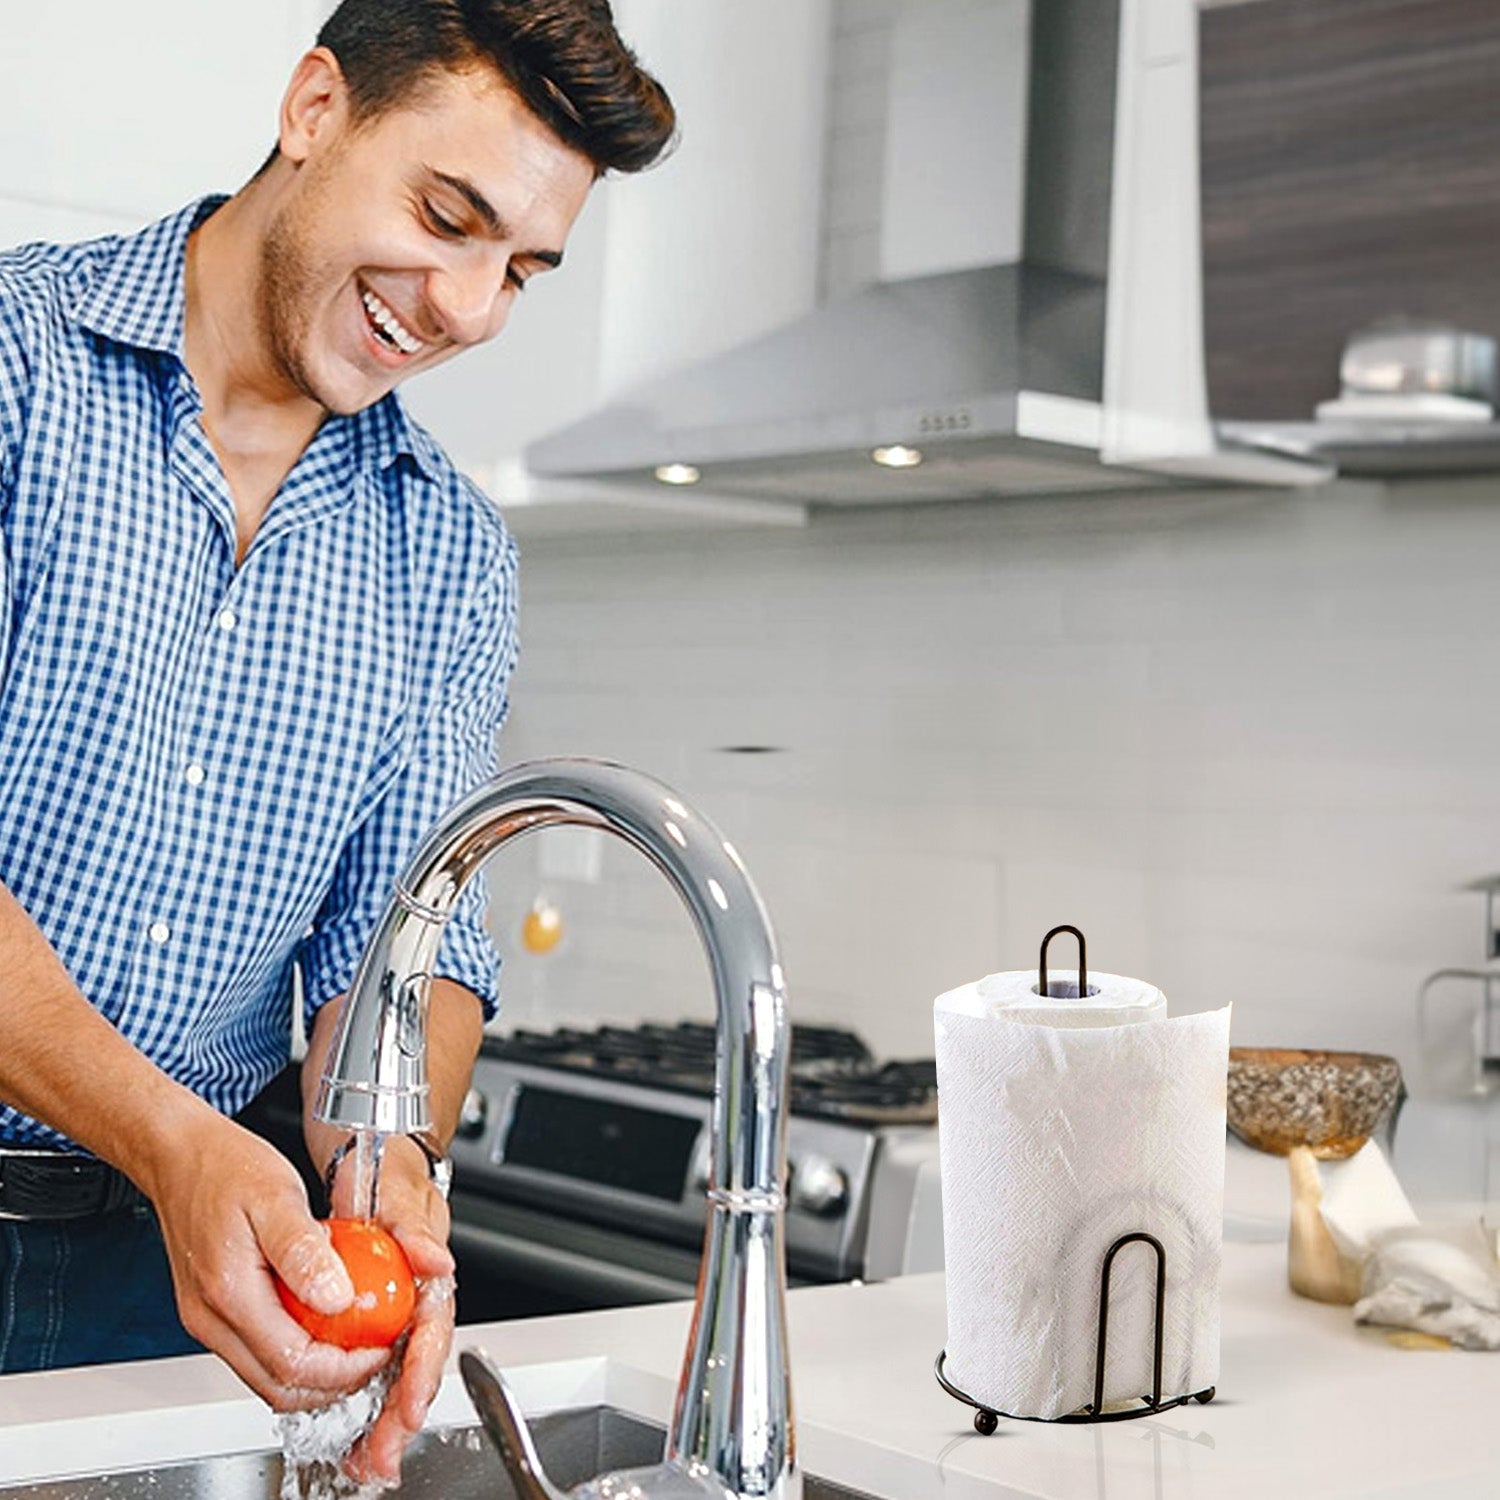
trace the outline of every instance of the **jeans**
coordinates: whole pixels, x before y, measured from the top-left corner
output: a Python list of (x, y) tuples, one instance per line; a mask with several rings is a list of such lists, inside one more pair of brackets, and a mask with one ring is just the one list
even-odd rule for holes
[(178, 1319), (167, 1257), (155, 1213), (142, 1203), (112, 1213), (65, 1221), (0, 1221), (0, 1374), (203, 1352)]

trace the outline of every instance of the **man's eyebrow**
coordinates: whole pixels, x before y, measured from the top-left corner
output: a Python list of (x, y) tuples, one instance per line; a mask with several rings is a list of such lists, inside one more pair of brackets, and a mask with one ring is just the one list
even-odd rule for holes
[[(432, 177), (463, 197), (479, 218), (488, 233), (504, 238), (508, 233), (504, 220), (479, 190), (469, 180), (432, 168)], [(555, 268), (563, 262), (563, 252), (543, 249), (522, 252), (523, 257)]]

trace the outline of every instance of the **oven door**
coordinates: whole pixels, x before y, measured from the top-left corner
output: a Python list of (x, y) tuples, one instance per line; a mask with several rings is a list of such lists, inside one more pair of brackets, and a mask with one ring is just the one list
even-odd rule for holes
[(540, 1210), (457, 1191), (452, 1196), (451, 1248), (457, 1263), (459, 1321), (473, 1322), (687, 1299), (695, 1294), (699, 1255), (682, 1247), (644, 1239)]

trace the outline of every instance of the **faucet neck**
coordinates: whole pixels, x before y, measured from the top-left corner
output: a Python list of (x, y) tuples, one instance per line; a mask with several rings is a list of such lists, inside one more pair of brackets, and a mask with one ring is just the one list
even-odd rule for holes
[(768, 916), (738, 854), (716, 829), (661, 784), (617, 764), (558, 759), (517, 766), (458, 803), (424, 841), (381, 919), (344, 1007), (315, 1110), (318, 1118), (347, 1126), (407, 1132), (427, 1127), (425, 1032), (427, 994), (444, 927), (467, 883), (499, 846), (520, 833), (564, 822), (605, 829), (639, 849), (671, 882), (693, 916), (710, 962), (717, 1001), (717, 1055), (707, 1231), (695, 1313), (668, 1443), (668, 1460), (709, 1468), (732, 1494), (790, 1500), (796, 1488), (786, 1341), (783, 1183), (790, 1042), (782, 972)]

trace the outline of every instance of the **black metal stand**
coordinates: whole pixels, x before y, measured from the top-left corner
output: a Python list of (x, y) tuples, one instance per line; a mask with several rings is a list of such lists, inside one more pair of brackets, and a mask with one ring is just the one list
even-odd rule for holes
[[(1195, 1400), (1206, 1405), (1216, 1394), (1215, 1387), (1165, 1399), (1161, 1397), (1165, 1284), (1165, 1251), (1159, 1240), (1144, 1232), (1135, 1232), (1119, 1237), (1106, 1252), (1102, 1269), (1093, 1402), (1077, 1411), (1054, 1418), (1022, 1417), (985, 1406), (949, 1381), (944, 1374), (945, 1349), (937, 1358), (933, 1372), (945, 1392), (975, 1409), (974, 1427), (982, 1436), (994, 1433), (1000, 1416), (1021, 1420), (1072, 1423), (1108, 1422), (1132, 1419), (1160, 1412)], [(1156, 1291), (1154, 1324), (1153, 1383), (1151, 1395), (1140, 1397), (1142, 1405), (1105, 1412), (1103, 1395), (1105, 1375), (1110, 1281), (1115, 1256), (1124, 1246), (1139, 1241), (1151, 1245), (1156, 1255)]]

